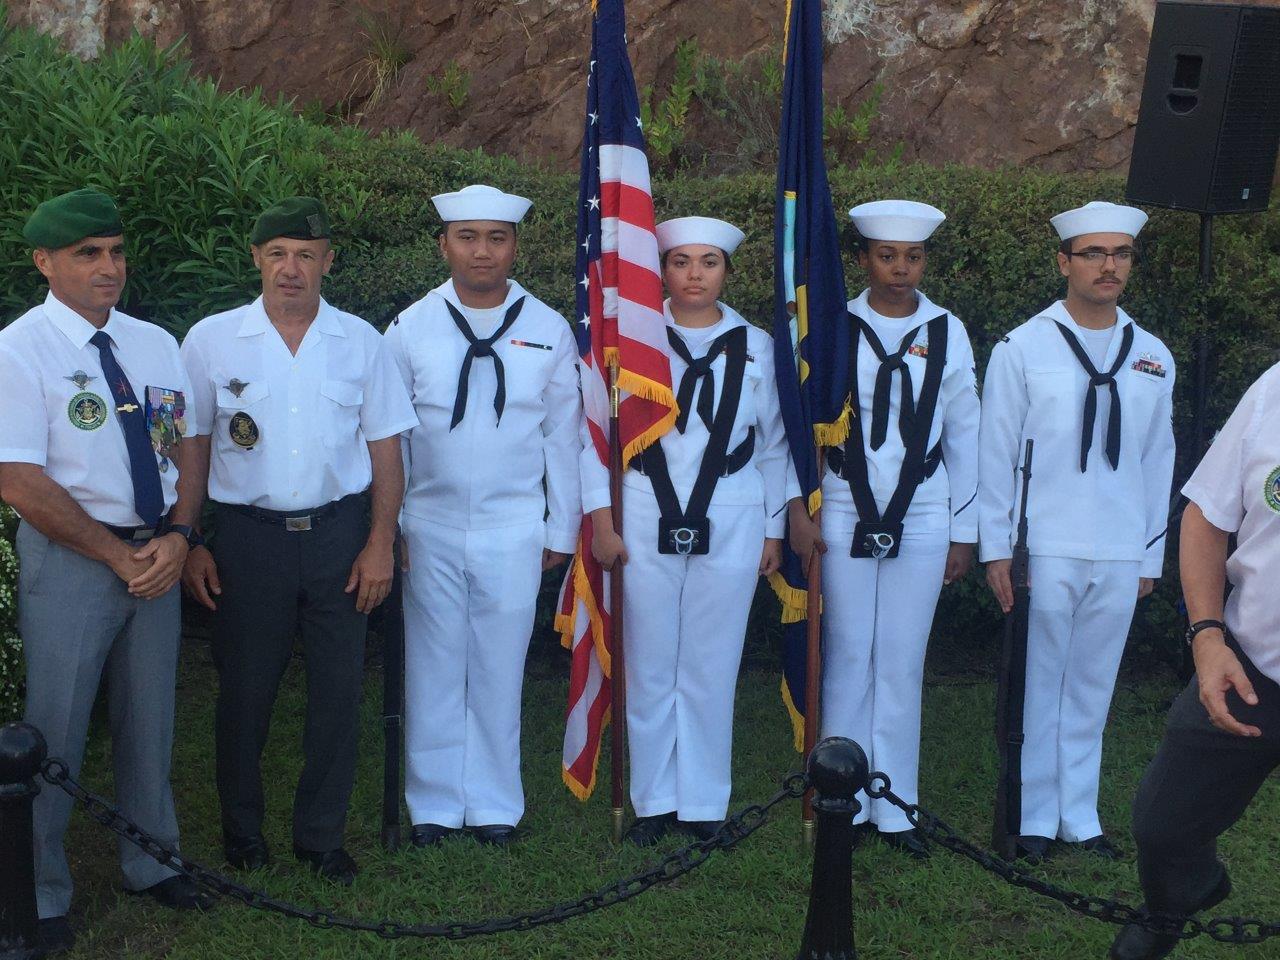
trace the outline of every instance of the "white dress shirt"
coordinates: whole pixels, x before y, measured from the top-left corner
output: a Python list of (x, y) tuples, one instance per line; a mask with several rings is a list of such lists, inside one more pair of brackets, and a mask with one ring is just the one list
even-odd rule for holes
[(1199, 507), (1210, 524), (1223, 531), (1237, 534), (1237, 542), (1226, 563), (1227, 578), (1234, 588), (1226, 601), (1224, 618), (1228, 628), (1261, 673), (1280, 683), (1280, 604), (1276, 597), (1274, 572), (1280, 562), (1280, 432), (1274, 428), (1280, 413), (1280, 365), (1272, 366), (1249, 388), (1181, 492)]
[[(196, 435), (212, 435), (209, 494), (214, 501), (287, 511), (315, 508), (366, 489), (373, 478), (367, 443), (400, 434), (416, 422), (406, 393), (377, 330), (361, 318), (336, 309), (323, 300), (295, 355), (269, 320), (261, 297), (248, 304), (204, 319), (191, 328), (180, 349), (197, 399)], [(258, 435), (251, 447), (234, 442), (232, 432), (233, 420), (241, 424), (250, 417)]]
[[(684, 328), (675, 323), (668, 300), (664, 305), (665, 321), (684, 339), (694, 359), (704, 356), (711, 341), (735, 327), (747, 327), (747, 355), (742, 390), (727, 450), (731, 455), (746, 438), (750, 428), (755, 428), (755, 447), (749, 465), (716, 483), (711, 506), (761, 506), (765, 513), (766, 537), (781, 538), (785, 530), (786, 484), (791, 465), (777, 396), (772, 339), (768, 333), (752, 325), (728, 305), (717, 303), (723, 318), (709, 328)], [(675, 492), (682, 505), (689, 502), (711, 434), (695, 409), (689, 412), (684, 434), (672, 429), (659, 439)], [(581, 465), (583, 488), (583, 509), (586, 513), (611, 504), (608, 473), (585, 427), (582, 433)], [(727, 356), (723, 351), (711, 365), (713, 381), (713, 409), (718, 412), (723, 389)], [(635, 470), (625, 471), (622, 485), (653, 495), (651, 479)], [(677, 390), (688, 364), (667, 345), (673, 385)], [(703, 388), (700, 382), (694, 392), (695, 403)]]
[[(89, 342), (98, 329), (49, 293), (44, 303), (27, 312), (0, 331), (0, 461), (38, 464), (95, 520), (115, 526), (140, 526), (143, 520), (136, 514), (128, 451), (112, 391), (105, 379), (97, 347)], [(126, 375), (139, 404), (145, 408), (148, 386), (183, 396), (186, 417), (176, 427), (185, 435), (199, 412), (172, 335), (156, 325), (136, 319), (112, 309), (103, 330), (111, 338), (113, 355)], [(176, 500), (176, 470), (168, 457), (157, 457), (166, 513)]]
[[(1029, 547), (1031, 554), (1090, 560), (1141, 561), (1141, 577), (1159, 577), (1162, 570), (1174, 460), (1174, 439), (1171, 426), (1174, 359), (1164, 344), (1118, 309), (1117, 332), (1110, 340), (1102, 370), (1116, 362), (1124, 325), (1134, 325), (1131, 351), (1116, 376), (1121, 406), (1121, 447), (1118, 468), (1112, 469), (1105, 452), (1110, 396), (1108, 388), (1089, 388), (1089, 377), (1057, 327), (1059, 321), (1072, 332), (1077, 328), (1061, 300), (1014, 330), (993, 348), (984, 383), (980, 445), (979, 517), (982, 561), (1011, 557), (1020, 493), (1020, 473), (1026, 438), (1035, 440), (1028, 507)], [(1084, 404), (1087, 389), (1098, 391), (1093, 440), (1085, 472), (1079, 467)]]
[[(476, 357), (471, 366), (465, 415), (455, 428), (450, 428), (463, 360), (470, 345), (447, 311), (446, 300), (467, 315), (449, 280), (403, 311), (386, 331), (385, 341), (416, 410), (416, 424), (407, 436), (407, 490), (404, 511), (416, 517), (457, 529), (482, 530), (546, 520), (546, 548), (563, 553), (574, 552), (581, 520), (577, 459), (581, 413), (576, 344), (566, 320), (512, 280), (501, 308), (502, 315), (520, 297), (526, 298), (519, 316), (492, 348), (504, 365), (505, 405), (500, 421), (495, 414), (496, 366), (491, 357)], [(482, 339), (493, 331), (479, 328), (472, 332)]]

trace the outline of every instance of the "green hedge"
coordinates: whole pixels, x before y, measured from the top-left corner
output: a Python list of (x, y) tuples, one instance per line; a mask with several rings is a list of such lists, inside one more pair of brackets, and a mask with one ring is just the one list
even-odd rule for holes
[[(312, 193), (327, 199), (336, 222), (338, 259), (326, 293), (330, 300), (380, 326), (445, 278), (429, 196), (473, 182), (489, 181), (532, 198), (536, 204), (520, 232), (519, 280), (566, 314), (572, 308), (576, 178), (508, 158), (430, 147), (408, 133), (370, 137), (355, 129), (319, 127), (256, 94), (220, 95), (209, 82), (195, 79), (176, 54), (135, 38), (93, 63), (83, 63), (26, 30), (14, 30), (0, 38), (0, 88), (6, 92), (0, 128), (0, 323), (8, 322), (44, 294), (19, 232), (37, 200), (90, 183), (118, 197), (126, 220), (131, 271), (123, 309), (164, 324), (180, 335), (202, 316), (253, 297), (259, 291), (245, 239), (254, 215), (266, 204), (289, 193)], [(1092, 198), (1121, 199), (1124, 183), (1114, 176), (1051, 174), (1029, 169), (980, 170), (891, 164), (878, 168), (833, 170), (832, 187), (839, 208), (882, 196), (904, 196), (935, 203), (950, 217), (933, 245), (925, 287), (931, 298), (952, 308), (967, 323), (981, 370), (993, 342), (1061, 293), (1048, 217)], [(1202, 334), (1212, 343), (1207, 421), (1211, 428), (1222, 421), (1249, 382), (1275, 360), (1280, 330), (1280, 212), (1219, 220), (1215, 281), (1204, 298), (1196, 288), (1197, 223), (1191, 215), (1156, 210), (1142, 238), (1142, 257), (1124, 304), (1139, 322), (1165, 339), (1180, 362), (1175, 414), (1181, 476), (1199, 455), (1190, 441), (1193, 343)], [(747, 231), (725, 298), (751, 320), (767, 327), (771, 319), (773, 178), (764, 174), (718, 176), (712, 171), (655, 178), (654, 189), (659, 218), (698, 212), (730, 219)], [(938, 622), (940, 638), (961, 643), (992, 634), (998, 616), (977, 575), (944, 593)], [(1139, 643), (1175, 651), (1177, 577), (1167, 575), (1156, 598), (1145, 603), (1136, 628)], [(767, 644), (776, 638), (767, 599), (759, 601), (756, 621)], [(851, 295), (860, 287), (855, 264), (848, 263)], [(752, 653), (763, 661), (769, 651), (758, 642)]]
[(16, 718), (21, 714), (21, 685), (23, 670), (20, 642), (17, 631), (17, 612), (16, 608), (18, 563), (13, 545), (13, 536), (16, 531), (16, 516), (10, 508), (0, 502), (0, 724)]

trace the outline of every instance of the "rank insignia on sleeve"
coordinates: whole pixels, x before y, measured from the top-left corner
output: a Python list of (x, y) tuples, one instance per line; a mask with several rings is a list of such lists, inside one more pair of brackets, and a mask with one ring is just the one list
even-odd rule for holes
[(80, 392), (71, 399), (68, 406), (68, 418), (73, 425), (81, 430), (90, 431), (100, 428), (106, 421), (106, 405), (102, 398), (95, 394), (88, 392)]
[(240, 397), (243, 391), (250, 384), (233, 377), (225, 387), (237, 398)]
[(76, 370), (73, 374), (65, 377), (64, 378), (76, 385), (77, 389), (83, 391), (87, 384), (98, 378), (92, 376), (81, 370)]
[(257, 424), (249, 414), (242, 411), (234, 414), (229, 420), (229, 432), (230, 438), (236, 445), (246, 449), (251, 449), (259, 441), (260, 435)]
[(1133, 370), (1159, 378), (1165, 378), (1167, 374), (1165, 367), (1157, 357), (1148, 353), (1143, 353), (1130, 365)]

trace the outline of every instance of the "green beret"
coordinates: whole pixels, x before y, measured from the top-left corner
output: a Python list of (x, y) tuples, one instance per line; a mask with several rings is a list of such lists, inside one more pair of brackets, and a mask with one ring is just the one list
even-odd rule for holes
[(299, 196), (285, 199), (266, 209), (256, 220), (250, 239), (255, 247), (277, 237), (305, 240), (330, 238), (330, 223), (324, 205), (316, 198)]
[(69, 192), (45, 201), (38, 205), (23, 228), (23, 237), (35, 248), (57, 249), (68, 246), (87, 237), (108, 237), (122, 235), (123, 228), (118, 208), (112, 198), (99, 191), (85, 188)]

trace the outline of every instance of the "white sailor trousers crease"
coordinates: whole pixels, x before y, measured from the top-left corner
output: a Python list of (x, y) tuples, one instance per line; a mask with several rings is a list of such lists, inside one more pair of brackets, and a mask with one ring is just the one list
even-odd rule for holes
[(675, 812), (682, 821), (721, 820), (726, 814), (730, 796), (733, 713), (737, 678), (764, 539), (764, 507), (712, 505), (708, 512), (712, 539), (708, 555), (684, 557), (657, 553), (659, 509), (653, 493), (627, 486), (624, 490), (624, 538), (630, 559), (625, 571), (625, 624), (627, 712), (632, 802), (638, 817)]
[(1140, 565), (1138, 561), (1099, 561), (1032, 555), (1029, 572), (1031, 587), (1022, 764), (1022, 834), (1076, 841), (1089, 839), (1103, 833), (1097, 811), (1103, 734), (1116, 677), (1136, 603)]
[[(881, 560), (849, 557), (852, 533), (845, 518), (835, 515), (822, 526), (828, 550), (823, 559), (823, 658), (821, 736), (847, 736), (864, 747), (872, 768), (888, 775), (897, 794), (909, 803), (917, 803), (922, 693), (925, 653), (945, 569), (949, 541), (945, 528), (917, 536), (910, 535), (911, 517), (897, 558)], [(859, 793), (860, 810), (854, 822), (872, 822), (881, 832), (894, 833), (912, 828), (904, 813), (884, 800), (872, 800)]]
[(449, 826), (519, 823), (525, 809), (520, 772), (520, 728), (523, 675), (541, 577), (540, 564), (546, 526), (540, 521), (505, 527), (471, 531), (437, 524), (406, 514), (402, 519), (410, 560), (404, 595), (406, 664), (406, 800), (412, 822)]

